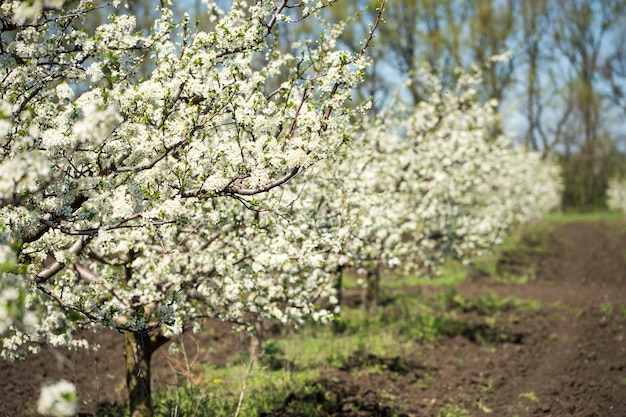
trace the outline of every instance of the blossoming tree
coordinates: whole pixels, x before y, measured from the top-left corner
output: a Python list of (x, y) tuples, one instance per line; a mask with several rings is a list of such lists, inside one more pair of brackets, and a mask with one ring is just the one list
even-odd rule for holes
[(626, 214), (626, 181), (623, 179), (615, 178), (610, 181), (609, 182), (607, 190), (607, 205), (609, 209), (621, 212)]
[[(446, 91), (437, 78), (426, 69), (420, 75), (420, 84), (427, 87), (428, 99), (410, 108), (404, 108), (399, 102), (373, 120), (365, 119), (349, 153), (340, 160), (337, 170), (337, 178), (346, 179), (347, 187), (342, 192), (351, 192), (357, 227), (353, 228), (342, 253), (345, 259), (342, 264), (351, 266), (366, 276), (366, 291), (364, 299), (366, 307), (376, 304), (378, 284), (382, 267), (401, 268), (405, 273), (432, 274), (450, 257), (466, 261), (477, 255), (492, 250), (512, 225), (542, 216), (559, 205), (562, 185), (558, 166), (540, 155), (511, 145), (510, 139), (499, 132), (500, 119), (494, 102), (480, 103), (477, 96), (477, 86), (483, 81), (480, 72), (460, 73), (454, 91)], [(344, 209), (341, 205), (335, 204), (336, 213)], [(326, 193), (337, 193), (341, 190), (336, 187)]]
[[(138, 31), (132, 14), (116, 12), (93, 32), (84, 27), (84, 18), (94, 10), (94, 2), (78, 1), (63, 9), (61, 0), (32, 2), (8, 1), (0, 4), (0, 153), (0, 230), (2, 271), (0, 321), (4, 357), (19, 357), (25, 347), (35, 351), (43, 341), (55, 346), (85, 346), (74, 334), (79, 328), (114, 328), (124, 333), (128, 388), (132, 416), (151, 416), (150, 356), (170, 338), (212, 316), (253, 329), (255, 321), (271, 318), (283, 321), (329, 317), (314, 307), (316, 299), (332, 292), (320, 254), (338, 251), (340, 228), (319, 228), (317, 232), (306, 231), (293, 217), (308, 210), (298, 200), (297, 186), (284, 187), (310, 167), (334, 154), (344, 143), (351, 112), (345, 104), (362, 77), (366, 61), (364, 54), (378, 21), (374, 22), (362, 50), (355, 55), (335, 48), (340, 31), (331, 27), (319, 40), (303, 41), (285, 52), (272, 41), (276, 27), (315, 18), (321, 5), (310, 1), (266, 0), (233, 3), (227, 11), (211, 0), (204, 1), (210, 12), (213, 30), (197, 31), (187, 18), (177, 21), (165, 4), (149, 33)], [(97, 7), (121, 7), (118, 0)], [(140, 68), (152, 68), (148, 76), (141, 76)]]

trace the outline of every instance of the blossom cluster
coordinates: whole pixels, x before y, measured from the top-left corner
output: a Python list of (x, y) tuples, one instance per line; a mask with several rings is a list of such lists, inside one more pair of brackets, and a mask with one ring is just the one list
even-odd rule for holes
[(40, 395), (37, 406), (37, 412), (42, 415), (58, 417), (63, 417), (76, 415), (77, 401), (76, 387), (72, 383), (65, 380), (61, 380), (43, 386)]

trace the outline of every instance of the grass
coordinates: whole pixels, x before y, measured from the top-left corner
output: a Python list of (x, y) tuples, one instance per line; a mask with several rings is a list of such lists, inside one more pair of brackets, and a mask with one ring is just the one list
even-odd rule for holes
[(476, 271), (484, 273), (495, 278), (501, 282), (519, 285), (524, 284), (531, 280), (536, 276), (532, 265), (527, 265), (523, 271), (509, 272), (503, 262), (510, 260), (525, 259), (529, 253), (533, 252), (546, 250), (549, 245), (549, 239), (553, 225), (549, 222), (545, 222), (540, 223), (521, 225), (513, 229), (503, 240), (502, 244), (495, 248), (492, 254), (477, 257), (472, 260), (472, 266)]
[(512, 296), (501, 298), (494, 293), (490, 292), (485, 295), (474, 298), (464, 298), (457, 294), (451, 299), (455, 306), (464, 312), (474, 311), (483, 316), (495, 316), (503, 312), (514, 310), (523, 309), (534, 311), (539, 311), (541, 307), (538, 301), (532, 300), (523, 300)]
[(476, 405), (479, 410), (484, 413), (487, 414), (493, 413), (493, 410), (486, 405), (482, 399), (478, 399), (480, 400), (477, 400)]
[(396, 295), (395, 301), (387, 306), (379, 308), (376, 314), (369, 316), (360, 308), (347, 308), (342, 311), (341, 325), (338, 334), (332, 332), (329, 328), (321, 326), (310, 326), (289, 338), (274, 340), (287, 359), (293, 362), (297, 368), (306, 368), (324, 366), (340, 366), (357, 351), (389, 357), (401, 353), (403, 348), (413, 343), (434, 340), (444, 335), (458, 334), (464, 330), (463, 324), (454, 318), (454, 314), (448, 311), (457, 295), (455, 291), (445, 291), (434, 296), (418, 295), (406, 296)]
[(624, 213), (612, 211), (593, 211), (595, 212), (583, 213), (553, 213), (547, 216), (547, 222), (571, 222), (575, 221), (578, 222), (582, 221), (587, 222), (593, 222), (605, 220), (616, 221), (624, 221)]
[(438, 275), (433, 277), (397, 276), (391, 277), (393, 279), (381, 279), (381, 287), (390, 289), (397, 288), (401, 288), (418, 286), (433, 286), (437, 287), (454, 286), (462, 283), (465, 279), (469, 268), (456, 260), (448, 258), (442, 266)]
[(571, 307), (566, 305), (560, 301), (556, 301), (553, 305), (553, 307), (559, 310), (565, 311), (568, 314), (575, 318), (580, 318), (584, 312), (585, 311), (581, 308)]
[[(469, 268), (456, 260), (448, 258), (442, 266), (439, 275), (432, 277), (421, 277), (410, 275), (405, 276), (389, 271), (384, 271), (381, 277), (381, 288), (386, 289), (393, 289), (420, 286), (452, 286), (460, 284), (464, 281)], [(353, 271), (346, 271), (343, 277), (343, 288), (348, 289), (358, 288), (362, 287), (361, 281), (363, 278)]]
[[(204, 384), (187, 384), (158, 392), (154, 400), (156, 416), (232, 416), (236, 414), (242, 417), (258, 416), (262, 412), (281, 406), (288, 395), (294, 392), (300, 392), (305, 399), (299, 409), (303, 416), (317, 416), (318, 407), (324, 403), (319, 400), (325, 397), (324, 388), (313, 382), (319, 374), (313, 370), (294, 372), (283, 369), (274, 371), (261, 367), (251, 368), (244, 364), (223, 368), (207, 370)], [(315, 397), (315, 403), (306, 400), (309, 396)]]

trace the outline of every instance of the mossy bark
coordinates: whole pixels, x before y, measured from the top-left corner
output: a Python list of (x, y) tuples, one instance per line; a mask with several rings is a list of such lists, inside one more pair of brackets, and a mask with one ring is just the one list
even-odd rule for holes
[(151, 357), (154, 352), (168, 340), (165, 336), (125, 331), (124, 336), (125, 346), (124, 350), (126, 366), (126, 379), (129, 398), (131, 417), (153, 417), (154, 411), (152, 406), (150, 373)]

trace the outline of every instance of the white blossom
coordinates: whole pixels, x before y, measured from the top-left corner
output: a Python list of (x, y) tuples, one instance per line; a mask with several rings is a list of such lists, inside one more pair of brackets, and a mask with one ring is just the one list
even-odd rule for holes
[(65, 380), (61, 380), (50, 384), (44, 385), (41, 390), (40, 396), (37, 405), (37, 412), (41, 414), (58, 417), (71, 416), (75, 414), (77, 405), (77, 398), (75, 385)]

